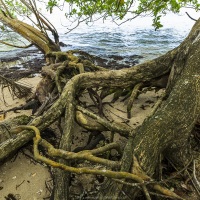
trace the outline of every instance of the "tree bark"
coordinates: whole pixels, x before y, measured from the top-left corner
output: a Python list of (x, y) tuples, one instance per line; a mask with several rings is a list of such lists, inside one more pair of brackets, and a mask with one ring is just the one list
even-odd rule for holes
[(17, 19), (12, 18), (6, 15), (4, 12), (0, 11), (0, 21), (4, 24), (9, 27), (14, 31), (26, 39), (33, 44), (46, 55), (47, 54), (53, 51), (60, 51), (60, 46), (54, 42), (46, 35), (36, 28), (35, 28), (32, 26)]
[(31, 119), (31, 117), (30, 116), (22, 115), (17, 117), (16, 117), (6, 120), (5, 120), (2, 122), (0, 122), (0, 143), (2, 143), (8, 139), (9, 139), (13, 136), (11, 132), (9, 131), (12, 127), (16, 127), (20, 125), (25, 125), (29, 123)]
[(180, 155), (180, 147), (188, 148), (188, 139), (200, 113), (200, 73), (199, 69), (200, 61), (199, 57), (200, 53), (200, 35), (199, 31), (200, 27), (200, 21), (199, 19), (184, 42), (178, 47), (178, 53), (175, 58), (171, 72), (167, 92), (168, 98), (157, 112), (147, 120), (144, 123), (139, 129), (134, 141), (133, 149), (138, 158), (139, 162), (145, 171), (151, 176), (155, 170), (159, 154), (165, 152), (168, 158), (172, 157), (172, 161), (177, 163), (179, 161), (180, 166), (186, 165), (186, 163), (181, 162), (181, 158), (185, 156), (176, 157), (176, 162), (173, 155), (176, 154)]
[[(200, 114), (200, 75), (199, 71), (200, 61), (199, 57), (200, 53), (200, 20), (198, 20), (191, 31), (187, 38), (182, 42), (180, 46), (176, 48), (176, 52), (171, 63), (172, 68), (170, 73), (165, 100), (160, 107), (154, 114), (144, 121), (142, 125), (135, 130), (137, 134), (134, 139), (132, 149), (133, 154), (137, 159), (142, 168), (149, 176), (153, 176), (158, 165), (159, 155), (162, 154), (166, 157), (178, 168), (182, 168), (188, 164), (192, 156), (189, 152), (189, 146), (188, 140), (192, 130)], [(107, 195), (113, 199), (117, 199), (118, 197), (117, 193), (120, 186), (114, 182), (109, 183), (105, 183), (105, 187), (99, 196), (99, 199), (103, 199), (103, 196)], [(109, 191), (109, 188), (115, 188), (109, 193), (104, 191)], [(132, 170), (134, 173), (134, 168)], [(128, 190), (130, 193), (130, 188)]]

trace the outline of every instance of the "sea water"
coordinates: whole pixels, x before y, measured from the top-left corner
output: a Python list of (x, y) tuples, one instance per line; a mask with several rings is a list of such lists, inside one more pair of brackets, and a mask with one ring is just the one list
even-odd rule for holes
[[(130, 56), (137, 55), (140, 63), (157, 57), (178, 46), (188, 34), (194, 23), (190, 18), (186, 16), (185, 11), (182, 11), (179, 15), (169, 14), (162, 18), (163, 28), (156, 30), (152, 25), (152, 18), (150, 17), (139, 18), (125, 23), (120, 26), (110, 20), (93, 22), (89, 23), (89, 25), (82, 23), (77, 28), (73, 29), (76, 25), (76, 23), (72, 24), (64, 17), (59, 18), (49, 14), (47, 16), (58, 31), (60, 37), (60, 41), (67, 45), (61, 49), (64, 50), (78, 49), (100, 57), (119, 56)], [(0, 44), (0, 60), (9, 55), (9, 57), (15, 56), (23, 50), (7, 46)], [(193, 12), (195, 17), (198, 18), (198, 13)]]

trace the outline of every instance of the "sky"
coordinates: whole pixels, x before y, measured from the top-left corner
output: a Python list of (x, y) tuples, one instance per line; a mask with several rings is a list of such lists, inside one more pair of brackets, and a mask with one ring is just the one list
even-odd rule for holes
[[(94, 23), (90, 23), (91, 27), (90, 26), (85, 25), (85, 23), (82, 23), (79, 27), (72, 31), (83, 31), (83, 29), (87, 29), (89, 30), (92, 26), (93, 30), (94, 28), (98, 30), (99, 29), (106, 28), (110, 29), (114, 28), (118, 28), (122, 30), (131, 31), (134, 29), (142, 29), (140, 28), (148, 29), (154, 29), (154, 27), (152, 27), (152, 17), (140, 17), (125, 23), (120, 26), (117, 25), (110, 20), (106, 20), (104, 23), (102, 20), (97, 21)], [(161, 21), (164, 26), (163, 28), (173, 28), (178, 30), (176, 31), (182, 31), (189, 32), (195, 21), (191, 20), (186, 14), (186, 10), (193, 18), (198, 19), (200, 16), (200, 12), (198, 13), (191, 9), (182, 9), (180, 13), (176, 14), (170, 13), (165, 16), (161, 18)], [(72, 28), (76, 26), (76, 23), (72, 24), (68, 21), (64, 15), (64, 12), (60, 12), (60, 10), (56, 9), (55, 9), (53, 13), (54, 14), (47, 13), (46, 15), (48, 18), (61, 34), (69, 32), (68, 28)]]

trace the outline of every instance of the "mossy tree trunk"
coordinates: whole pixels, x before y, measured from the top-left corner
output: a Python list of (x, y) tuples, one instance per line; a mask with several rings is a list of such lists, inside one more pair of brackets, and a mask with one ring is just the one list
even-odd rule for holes
[[(53, 51), (60, 51), (59, 41), (58, 38), (54, 41), (49, 37), (47, 33), (41, 30), (15, 18), (12, 18), (12, 17), (1, 10), (0, 11), (0, 21), (5, 25), (10, 28), (15, 32), (22, 36), (23, 38), (27, 39), (30, 43), (34, 45), (46, 55), (47, 54)], [(42, 18), (41, 19), (51, 30), (48, 30), (53, 32), (52, 34), (54, 34), (53, 29), (52, 30), (49, 24)], [(48, 60), (47, 60), (48, 62), (50, 61)]]
[[(191, 152), (189, 140), (192, 130), (200, 115), (200, 39), (200, 20), (198, 20), (188, 36), (181, 44), (181, 45), (172, 51), (173, 57), (170, 63), (171, 67), (165, 99), (163, 101), (161, 106), (153, 115), (146, 119), (142, 125), (135, 130), (136, 134), (135, 138), (132, 140), (132, 153), (137, 159), (141, 167), (148, 175), (152, 177), (154, 176), (159, 163), (159, 157), (162, 155), (171, 161), (176, 168), (181, 169), (189, 163), (194, 155)], [(104, 187), (98, 199), (103, 199), (105, 194), (114, 199), (118, 198), (119, 185), (114, 182), (110, 182)], [(128, 169), (131, 170), (131, 162), (126, 161), (129, 165)], [(160, 65), (160, 69), (162, 70), (163, 65)], [(130, 187), (128, 190), (131, 197)], [(134, 163), (132, 170), (134, 173)]]
[(191, 32), (184, 42), (176, 49), (177, 53), (172, 64), (171, 72), (169, 78), (168, 87), (166, 91), (166, 98), (163, 102), (161, 108), (152, 116), (144, 122), (142, 126), (138, 130), (135, 138), (133, 147), (135, 155), (136, 154), (141, 165), (148, 174), (152, 175), (155, 171), (155, 167), (157, 163), (159, 154), (163, 153), (175, 163), (179, 163), (180, 166), (186, 164), (188, 157), (185, 161), (184, 158), (185, 150), (182, 156), (177, 156), (175, 161), (174, 154), (180, 155), (180, 151), (189, 148), (188, 139), (195, 124), (200, 114), (200, 42), (200, 20), (196, 22), (196, 23)]

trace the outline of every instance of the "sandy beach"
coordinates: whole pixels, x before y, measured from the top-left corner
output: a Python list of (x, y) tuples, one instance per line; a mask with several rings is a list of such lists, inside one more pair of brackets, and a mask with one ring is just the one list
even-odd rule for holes
[[(42, 200), (50, 196), (50, 192), (48, 189), (47, 185), (52, 185), (51, 179), (52, 181), (51, 175), (47, 166), (37, 163), (34, 159), (32, 154), (29, 149), (23, 148), (10, 160), (6, 161), (3, 165), (0, 165), (0, 199), (9, 199), (35, 200)], [(25, 104), (25, 99), (16, 99), (18, 98), (13, 99), (7, 89), (5, 87), (4, 93), (4, 97), (6, 101), (6, 106), (1, 100), (0, 105), (0, 110), (7, 110), (11, 108)], [(31, 86), (33, 91), (37, 84), (41, 78), (37, 76), (33, 78), (26, 78), (19, 80)], [(24, 114), (27, 115), (31, 115), (31, 110), (24, 110), (17, 112), (8, 112), (5, 116), (5, 120), (17, 116)]]

